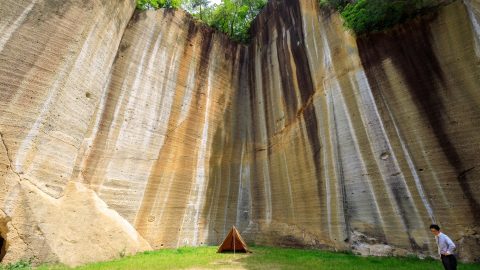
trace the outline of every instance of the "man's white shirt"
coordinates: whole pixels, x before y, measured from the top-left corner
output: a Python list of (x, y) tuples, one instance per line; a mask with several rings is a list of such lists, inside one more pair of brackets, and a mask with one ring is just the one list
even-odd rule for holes
[(456, 247), (452, 240), (446, 235), (442, 233), (439, 233), (439, 235), (435, 237), (438, 248), (438, 253), (441, 255), (451, 255)]

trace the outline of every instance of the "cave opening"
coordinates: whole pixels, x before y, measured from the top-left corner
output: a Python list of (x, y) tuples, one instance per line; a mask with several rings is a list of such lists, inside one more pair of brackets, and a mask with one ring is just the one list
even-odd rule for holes
[(0, 262), (2, 262), (4, 257), (6, 254), (6, 240), (2, 237), (4, 236), (0, 235)]

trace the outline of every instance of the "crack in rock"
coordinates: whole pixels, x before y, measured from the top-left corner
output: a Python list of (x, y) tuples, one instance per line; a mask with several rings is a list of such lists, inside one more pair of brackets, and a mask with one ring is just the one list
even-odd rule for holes
[(22, 238), (22, 234), (20, 234), (18, 229), (17, 229), (12, 221), (9, 222), (9, 223), (14, 230), (19, 239), (22, 241), (25, 246), (28, 253), (33, 255), (35, 257), (33, 249), (29, 246), (24, 238), (23, 236)]
[[(35, 257), (34, 252), (34, 251), (27, 243), (27, 242), (24, 237), (19, 231), (14, 224), (11, 216), (7, 215), (3, 208), (0, 208), (0, 211), (5, 215), (6, 223), (6, 224), (10, 224), (13, 229), (13, 233), (17, 235), (20, 240), (25, 246), (27, 252)], [(6, 155), (8, 159), (10, 164), (8, 166), (11, 172), (15, 174), (18, 178), (17, 182), (21, 182), (25, 181), (35, 186), (36, 187), (30, 180), (26, 178), (22, 178), (18, 172), (14, 169), (12, 158), (10, 156), (9, 150), (4, 140), (4, 136), (2, 132), (0, 132), (0, 140), (4, 147), (6, 152)]]
[(12, 172), (18, 176), (20, 182), (22, 178), (19, 173), (14, 169), (13, 162), (10, 156), (8, 147), (7, 146), (4, 140), (4, 136), (2, 132), (0, 132), (0, 140), (2, 143), (5, 149), (7, 158), (8, 158), (10, 165), (9, 163), (9, 168)]
[(63, 197), (65, 195), (61, 195), (57, 197), (51, 195), (44, 191), (36, 184), (31, 180), (25, 177), (23, 177), (14, 169), (13, 162), (10, 156), (8, 148), (4, 140), (4, 136), (2, 132), (0, 132), (0, 140), (2, 143), (6, 151), (6, 155), (9, 161), (9, 168), (11, 172), (15, 174), (18, 178), (17, 182), (27, 182), (31, 185), (35, 187), (37, 190), (46, 195), (50, 197), (55, 199), (59, 199)]

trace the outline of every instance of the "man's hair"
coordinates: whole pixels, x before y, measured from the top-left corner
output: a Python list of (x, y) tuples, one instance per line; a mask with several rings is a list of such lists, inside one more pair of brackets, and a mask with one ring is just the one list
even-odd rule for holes
[(432, 224), (431, 226), (430, 224), (430, 229), (434, 229), (438, 231), (440, 231), (440, 227), (438, 225), (434, 224)]

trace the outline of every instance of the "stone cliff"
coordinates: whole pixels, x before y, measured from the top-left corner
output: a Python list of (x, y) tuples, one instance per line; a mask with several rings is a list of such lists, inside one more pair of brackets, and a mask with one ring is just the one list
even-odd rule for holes
[(251, 243), (347, 250), (373, 255), (435, 255), (435, 244), (428, 230), (429, 223), (438, 222), (458, 245), (462, 260), (479, 260), (480, 231), (480, 93), (480, 0), (455, 2), (383, 33), (356, 38), (344, 29), (339, 16), (320, 9), (315, 0), (271, 1), (253, 25), (253, 39), (249, 45), (241, 45), (195, 21), (184, 12), (168, 10), (136, 12), (133, 1), (93, 0), (85, 1), (5, 0), (0, 7), (0, 203), (0, 227), (3, 263), (32, 257), (37, 261), (58, 261), (72, 265), (117, 257), (120, 253), (187, 245), (218, 244), (232, 225), (236, 225)]

